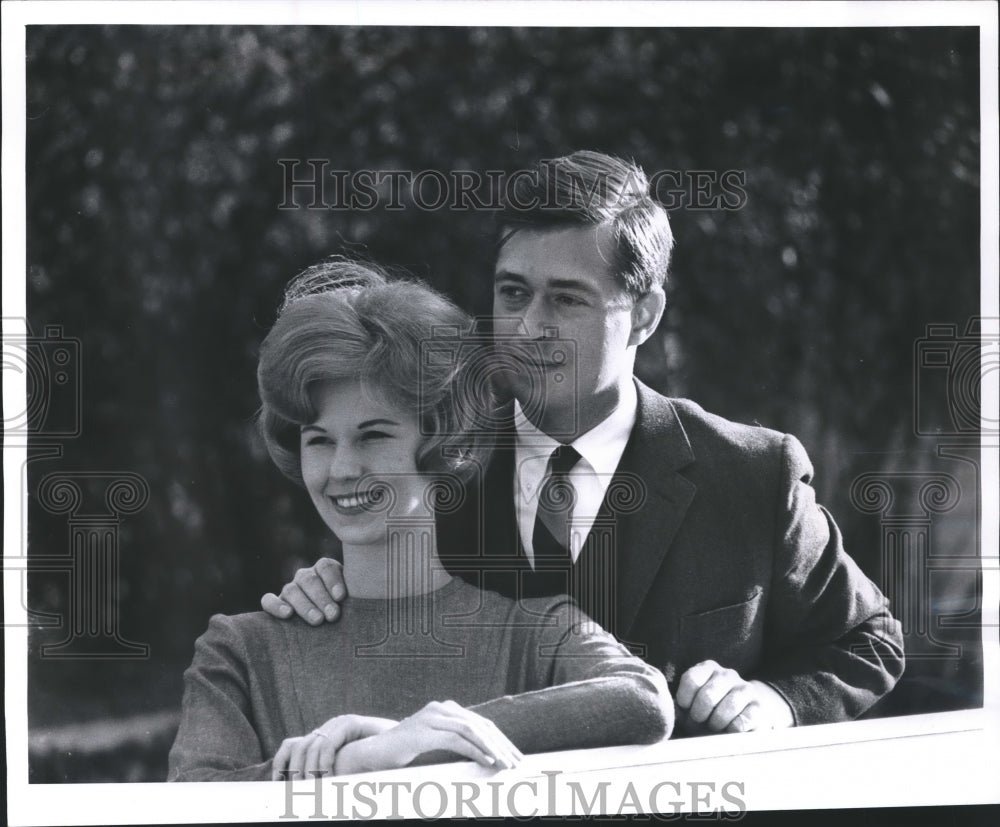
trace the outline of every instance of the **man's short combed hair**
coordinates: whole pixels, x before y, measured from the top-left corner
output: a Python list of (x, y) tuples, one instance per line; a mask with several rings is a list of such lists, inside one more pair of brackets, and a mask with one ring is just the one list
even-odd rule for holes
[(665, 208), (652, 197), (647, 176), (637, 164), (598, 152), (582, 150), (559, 158), (543, 161), (528, 175), (519, 175), (514, 181), (497, 217), (500, 225), (500, 247), (520, 229), (543, 231), (585, 225), (606, 225), (610, 228), (616, 251), (615, 272), (625, 290), (637, 298), (665, 284), (673, 245), (673, 236)]
[(466, 333), (472, 320), (446, 298), (422, 283), (393, 276), (374, 264), (336, 257), (308, 268), (289, 284), (276, 322), (262, 344), (257, 373), (261, 407), (258, 420), (268, 452), (280, 471), (301, 486), (300, 427), (315, 422), (318, 415), (313, 396), (320, 382), (359, 381), (367, 394), (418, 414), (421, 430), (427, 437), (417, 457), (417, 469), (424, 472), (450, 472), (463, 476), (483, 461), (488, 450), (484, 434), (475, 433), (472, 411), (463, 410), (461, 360), (421, 360), (421, 348), (440, 328)]

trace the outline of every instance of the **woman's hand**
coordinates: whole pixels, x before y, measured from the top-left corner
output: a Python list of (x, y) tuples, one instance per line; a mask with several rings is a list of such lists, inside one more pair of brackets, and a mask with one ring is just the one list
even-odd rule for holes
[(371, 737), (396, 726), (397, 722), (390, 719), (356, 715), (343, 715), (332, 718), (307, 735), (285, 739), (274, 757), (272, 780), (316, 778), (316, 774), (333, 774), (338, 751), (345, 745), (357, 740)]
[(399, 768), (412, 764), (421, 756), (427, 759), (429, 753), (439, 753), (434, 758), (440, 761), (455, 760), (455, 756), (462, 756), (485, 766), (500, 769), (513, 768), (524, 757), (517, 748), (490, 720), (462, 707), (453, 701), (431, 702), (418, 712), (376, 736), (356, 741), (346, 746), (336, 757), (336, 775)]

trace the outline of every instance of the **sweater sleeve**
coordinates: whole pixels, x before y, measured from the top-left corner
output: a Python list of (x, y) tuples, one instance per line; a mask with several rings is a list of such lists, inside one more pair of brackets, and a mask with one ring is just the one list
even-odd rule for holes
[(180, 727), (169, 756), (168, 781), (226, 781), (271, 780), (271, 760), (264, 757), (252, 720), (247, 653), (236, 624), (228, 616), (216, 615), (211, 618), (208, 629), (196, 642), (193, 662), (184, 675), (185, 686)]
[(802, 446), (791, 435), (784, 438), (782, 468), (785, 483), (778, 502), (778, 535), (775, 539), (776, 561), (768, 619), (766, 655), (757, 677), (774, 687), (790, 705), (797, 725), (854, 719), (893, 687), (904, 669), (903, 642), (900, 624), (892, 615), (885, 597), (844, 551), (840, 531), (828, 513), (816, 503), (811, 485), (812, 468)]
[(529, 691), (505, 696), (471, 707), (473, 711), (493, 721), (523, 753), (544, 752), (630, 744), (650, 744), (669, 737), (674, 723), (674, 710), (663, 673), (633, 656), (617, 640), (582, 613), (568, 597), (550, 599), (542, 618), (536, 616), (529, 632), (521, 637), (519, 657)]

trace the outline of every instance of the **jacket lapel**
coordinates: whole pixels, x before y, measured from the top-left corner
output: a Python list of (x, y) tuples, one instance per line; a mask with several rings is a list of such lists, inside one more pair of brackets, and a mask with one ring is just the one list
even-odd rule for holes
[[(696, 492), (696, 486), (678, 471), (695, 460), (690, 443), (672, 403), (636, 380), (638, 391), (637, 420), (600, 513), (616, 524), (615, 556), (616, 566), (616, 623), (614, 631), (620, 638), (627, 638), (644, 600)], [(637, 490), (636, 502), (616, 509), (616, 491), (630, 493)]]
[[(577, 565), (585, 561), (591, 573), (579, 571), (582, 581), (592, 580), (578, 597), (584, 609), (620, 639), (625, 640), (695, 494), (696, 486), (678, 472), (695, 460), (693, 451), (672, 403), (637, 380), (638, 402), (636, 422)], [(495, 451), (469, 508), (463, 509), (471, 520), (464, 522), (464, 537), (452, 539), (468, 553), (469, 540), (478, 536), (483, 568), (508, 572), (531, 571), (520, 545), (513, 494), (515, 460), (513, 424), (498, 431)]]

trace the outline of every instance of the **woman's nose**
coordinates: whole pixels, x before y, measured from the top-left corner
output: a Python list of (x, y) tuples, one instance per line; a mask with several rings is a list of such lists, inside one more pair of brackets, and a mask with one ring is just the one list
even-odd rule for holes
[(364, 473), (362, 460), (357, 450), (349, 446), (336, 446), (330, 459), (328, 472), (331, 477), (337, 479), (355, 479), (361, 477)]

